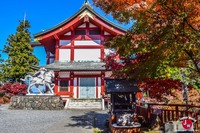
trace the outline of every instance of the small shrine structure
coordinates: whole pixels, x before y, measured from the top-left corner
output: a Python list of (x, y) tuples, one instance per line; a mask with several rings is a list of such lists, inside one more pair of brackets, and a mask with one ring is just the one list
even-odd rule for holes
[(105, 93), (110, 95), (109, 113), (109, 127), (111, 131), (111, 133), (119, 132), (122, 133), (141, 133), (141, 125), (142, 124), (138, 123), (138, 120), (136, 112), (136, 94), (137, 92), (141, 92), (137, 85), (136, 81), (132, 81), (124, 79), (106, 79), (106, 84)]

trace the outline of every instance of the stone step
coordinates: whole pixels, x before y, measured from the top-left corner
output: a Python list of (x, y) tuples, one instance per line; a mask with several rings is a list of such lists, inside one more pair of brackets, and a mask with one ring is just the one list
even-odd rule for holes
[(101, 103), (69, 103), (69, 105), (92, 105), (90, 104), (95, 105), (99, 105), (100, 104), (101, 106)]
[(81, 107), (86, 108), (94, 108), (101, 109), (101, 106), (68, 106), (68, 108), (83, 108)]
[(101, 108), (101, 104), (97, 105), (89, 104), (81, 104), (83, 105), (79, 104), (80, 105), (74, 104), (69, 104), (68, 108), (72, 108), (72, 107), (76, 108), (85, 107), (83, 108), (88, 107), (88, 108), (91, 107)]
[(66, 108), (66, 105), (65, 108), (70, 109), (100, 109), (101, 111), (102, 107), (102, 99), (69, 99), (68, 103), (65, 104), (68, 104)]

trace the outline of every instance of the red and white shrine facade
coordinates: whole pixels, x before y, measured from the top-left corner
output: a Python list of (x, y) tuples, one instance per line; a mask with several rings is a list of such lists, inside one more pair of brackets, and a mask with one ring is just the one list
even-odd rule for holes
[(59, 95), (65, 100), (69, 98), (102, 98), (104, 94), (104, 79), (106, 75), (105, 63), (103, 62), (104, 58), (111, 50), (104, 48), (104, 43), (105, 39), (116, 36), (120, 34), (124, 34), (125, 30), (110, 22), (102, 17), (92, 9), (90, 5), (86, 2), (78, 12), (73, 15), (73, 16), (52, 28), (34, 35), (35, 40), (32, 44), (32, 46), (44, 46), (47, 55), (46, 60), (47, 65), (43, 67), (48, 69), (53, 70), (55, 74), (55, 86), (54, 91), (56, 95)]

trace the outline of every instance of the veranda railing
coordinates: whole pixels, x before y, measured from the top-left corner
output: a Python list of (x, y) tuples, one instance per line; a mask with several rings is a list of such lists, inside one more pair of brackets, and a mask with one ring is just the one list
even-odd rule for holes
[(198, 115), (200, 115), (200, 106), (188, 104), (189, 105), (183, 104), (162, 104), (152, 103), (148, 103), (147, 113), (147, 117), (148, 123), (150, 123), (151, 115), (154, 114), (156, 113), (154, 112), (159, 112), (158, 116), (160, 117), (161, 123), (162, 124), (171, 121), (175, 121), (179, 120), (179, 118), (187, 116), (194, 118), (196, 121), (195, 125), (194, 125), (196, 132), (198, 129), (199, 124), (198, 119)]

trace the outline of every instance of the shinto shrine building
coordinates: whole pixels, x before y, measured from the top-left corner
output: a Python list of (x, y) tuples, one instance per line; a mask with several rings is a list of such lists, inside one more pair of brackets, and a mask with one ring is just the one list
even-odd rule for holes
[(102, 17), (96, 12), (92, 8), (88, 2), (86, 1), (81, 8), (81, 9), (68, 19), (57, 25), (47, 30), (34, 34), (34, 42), (32, 42), (32, 46), (44, 46), (46, 53), (46, 66), (43, 67), (54, 71), (55, 75), (55, 86), (54, 90), (55, 94), (61, 96), (64, 101), (71, 98), (79, 99), (84, 98), (102, 98), (104, 94), (104, 79), (107, 74), (103, 61), (105, 57), (110, 51), (110, 50), (104, 47), (104, 43), (105, 39), (116, 36), (120, 34), (125, 34), (125, 30)]

